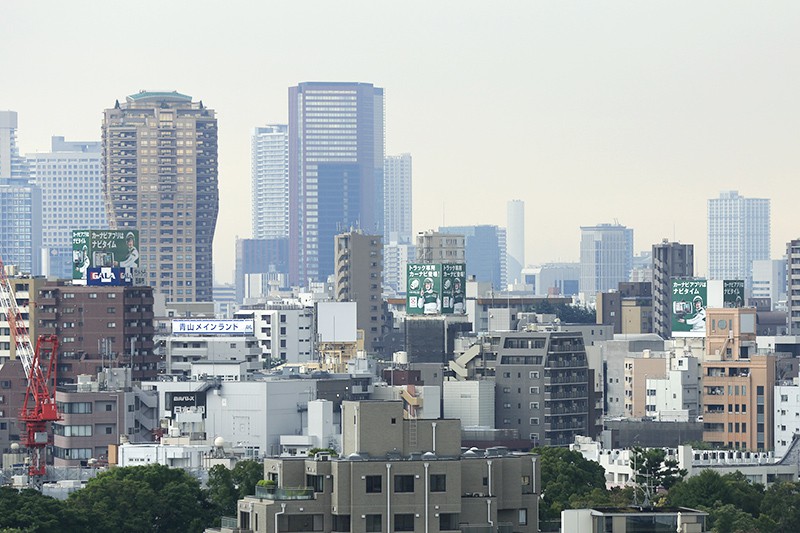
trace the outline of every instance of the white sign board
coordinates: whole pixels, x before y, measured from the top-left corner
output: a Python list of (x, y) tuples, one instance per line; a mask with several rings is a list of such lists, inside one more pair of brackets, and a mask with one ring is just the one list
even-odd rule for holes
[(357, 304), (354, 302), (319, 302), (317, 305), (317, 330), (319, 342), (344, 342), (349, 343), (356, 342), (357, 338), (356, 323), (356, 310)]
[(220, 320), (212, 319), (177, 319), (172, 321), (172, 335), (245, 335), (254, 333), (253, 319)]

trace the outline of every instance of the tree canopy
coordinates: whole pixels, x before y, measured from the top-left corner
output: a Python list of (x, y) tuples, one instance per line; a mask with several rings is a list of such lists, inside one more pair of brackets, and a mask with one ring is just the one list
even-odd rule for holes
[(560, 447), (541, 447), (531, 451), (538, 455), (541, 467), (542, 501), (540, 507), (540, 517), (544, 520), (554, 520), (559, 519), (562, 510), (571, 508), (570, 498), (586, 497), (595, 490), (606, 491), (605, 471), (599, 463), (586, 460), (581, 453)]

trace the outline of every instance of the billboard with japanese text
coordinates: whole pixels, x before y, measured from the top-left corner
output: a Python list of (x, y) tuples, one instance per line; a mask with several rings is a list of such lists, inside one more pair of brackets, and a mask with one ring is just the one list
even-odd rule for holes
[(407, 265), (407, 290), (406, 313), (412, 315), (465, 314), (466, 268), (464, 263), (444, 264), (414, 263)]
[(707, 280), (703, 279), (689, 278), (672, 278), (671, 282), (672, 290), (672, 337), (704, 337), (706, 333)]
[(745, 282), (742, 280), (723, 280), (723, 307), (730, 308), (739, 308), (744, 306), (745, 292)]
[(172, 335), (239, 335), (254, 334), (254, 324), (252, 319), (232, 319), (228, 320), (208, 319), (176, 319), (172, 321)]
[(73, 281), (78, 284), (86, 284), (89, 269), (105, 267), (129, 269), (139, 269), (139, 235), (138, 230), (72, 230), (73, 267)]

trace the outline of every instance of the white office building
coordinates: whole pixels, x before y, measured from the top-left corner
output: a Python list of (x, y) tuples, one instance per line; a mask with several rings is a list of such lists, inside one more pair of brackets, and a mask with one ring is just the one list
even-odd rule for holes
[(27, 173), (24, 159), (20, 157), (17, 142), (18, 114), (14, 111), (0, 111), (0, 179), (17, 178), (22, 178), (27, 177)]
[(251, 166), (252, 178), (252, 233), (254, 239), (283, 238), (289, 237), (289, 142), (287, 126), (277, 124), (255, 128), (252, 138)]
[(580, 291), (587, 300), (593, 300), (596, 293), (617, 290), (620, 282), (629, 281), (633, 265), (633, 230), (619, 224), (601, 224), (596, 226), (586, 227), (581, 227), (580, 260), (581, 266)]
[(103, 196), (100, 141), (65, 141), (64, 136), (52, 136), (51, 151), (26, 155), (32, 182), (40, 187), (42, 196), (42, 247), (44, 252), (42, 268), (44, 275), (66, 279), (72, 278), (72, 230), (93, 229), (104, 229), (108, 227)]
[(668, 366), (665, 378), (646, 378), (646, 415), (662, 421), (677, 421), (686, 422), (696, 420), (700, 410), (699, 386), (700, 382), (700, 364), (697, 357), (671, 354), (665, 362)]
[(396, 241), (407, 245), (412, 242), (412, 158), (410, 153), (404, 153), (399, 155), (386, 155), (384, 161), (384, 242)]
[(507, 204), (507, 258), (506, 262), (507, 278), (508, 282), (516, 284), (523, 283), (521, 272), (525, 265), (525, 244), (524, 211), (524, 201), (520, 200), (510, 200)]
[(720, 280), (745, 280), (747, 290), (751, 287), (753, 261), (770, 259), (770, 199), (745, 198), (738, 195), (738, 191), (723, 191), (718, 198), (708, 200), (708, 278)]
[(384, 293), (396, 294), (406, 294), (406, 287), (407, 267), (408, 263), (414, 261), (415, 253), (415, 246), (411, 244), (404, 244), (394, 241), (383, 245), (383, 283)]
[(751, 296), (754, 298), (770, 298), (771, 302), (771, 309), (776, 311), (776, 305), (783, 302), (786, 302), (788, 293), (787, 286), (787, 262), (786, 258), (773, 260), (771, 259), (753, 261), (752, 276), (752, 289)]
[(800, 378), (794, 378), (790, 381), (785, 381), (775, 386), (774, 407), (774, 430), (775, 456), (780, 458), (785, 455), (795, 435), (800, 435)]
[(314, 357), (314, 315), (313, 308), (290, 304), (267, 304), (265, 309), (248, 309), (240, 310), (235, 313), (235, 319), (247, 319), (252, 318), (254, 322), (254, 333), (260, 347), (262, 360), (273, 363), (303, 363), (311, 361)]

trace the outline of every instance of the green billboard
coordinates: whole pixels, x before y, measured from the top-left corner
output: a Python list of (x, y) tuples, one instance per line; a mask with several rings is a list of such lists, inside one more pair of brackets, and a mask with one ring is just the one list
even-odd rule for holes
[(72, 234), (73, 246), (73, 280), (86, 280), (88, 268), (111, 267), (139, 269), (139, 232), (135, 230), (73, 230)]
[(672, 278), (671, 282), (672, 288), (672, 337), (705, 337), (706, 331), (707, 281), (703, 279), (681, 278)]
[(723, 307), (728, 308), (739, 308), (744, 306), (745, 290), (745, 284), (743, 280), (723, 280)]
[(462, 314), (466, 312), (465, 304), (466, 270), (464, 263), (443, 264), (413, 263), (407, 265), (407, 290), (406, 313), (412, 315)]
[(442, 314), (462, 314), (466, 313), (465, 302), (466, 276), (465, 269), (465, 264), (461, 263), (455, 264), (441, 264), (442, 278)]

